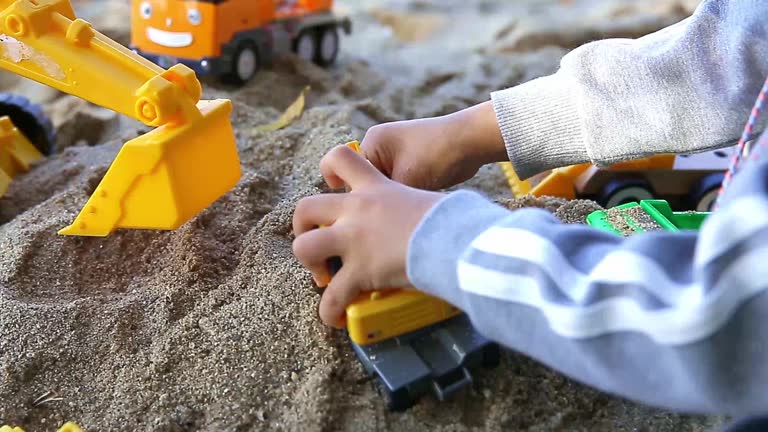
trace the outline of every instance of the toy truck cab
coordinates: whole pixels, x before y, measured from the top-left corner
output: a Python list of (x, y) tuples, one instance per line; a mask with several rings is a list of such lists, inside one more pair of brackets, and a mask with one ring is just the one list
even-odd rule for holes
[(260, 0), (131, 0), (131, 48), (137, 53), (162, 67), (169, 67), (177, 63), (185, 64), (199, 75), (213, 75), (228, 81), (241, 84), (250, 80), (262, 65), (270, 63), (279, 54), (292, 51), (304, 58), (323, 66), (331, 65), (337, 57), (339, 45), (338, 28), (342, 28), (347, 34), (351, 32), (351, 22), (346, 18), (338, 18), (332, 13), (332, 0), (298, 0), (292, 1)]

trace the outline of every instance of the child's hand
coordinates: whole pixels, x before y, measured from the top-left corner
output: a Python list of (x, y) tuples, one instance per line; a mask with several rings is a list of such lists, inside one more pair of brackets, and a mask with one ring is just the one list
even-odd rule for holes
[[(321, 194), (299, 200), (294, 215), (293, 226), (296, 237), (293, 243), (293, 251), (300, 262), (309, 269), (318, 285), (325, 287), (320, 306), (320, 317), (328, 326), (343, 327), (345, 308), (363, 291), (390, 288), (411, 288), (406, 272), (406, 255), (411, 235), (424, 215), (443, 195), (439, 193), (414, 189), (389, 180), (359, 154), (345, 146), (337, 146), (321, 160), (321, 172), (329, 186), (334, 189), (348, 186), (352, 190), (348, 193)], [(341, 257), (344, 266), (331, 278), (328, 271), (327, 260), (335, 256)]]
[(446, 116), (381, 124), (370, 128), (361, 143), (361, 151), (378, 169), (397, 182), (420, 189), (435, 190), (451, 187), (472, 178), (484, 164), (508, 160), (507, 152), (490, 102), (481, 104)]

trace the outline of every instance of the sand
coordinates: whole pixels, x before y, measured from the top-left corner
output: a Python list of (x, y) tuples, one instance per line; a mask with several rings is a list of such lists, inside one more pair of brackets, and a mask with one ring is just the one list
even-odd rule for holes
[[(125, 141), (149, 129), (22, 80), (4, 75), (3, 88), (24, 92), (45, 104), (60, 129), (57, 154), (16, 179), (0, 204), (0, 422), (21, 425), (28, 431), (51, 431), (72, 419), (89, 431), (250, 431), (254, 430), (339, 431), (397, 430), (646, 431), (705, 431), (721, 420), (670, 414), (595, 391), (525, 357), (506, 351), (499, 369), (478, 373), (476, 386), (441, 404), (429, 396), (407, 413), (386, 413), (382, 399), (358, 364), (343, 333), (327, 328), (317, 318), (318, 299), (309, 276), (291, 254), (291, 217), (296, 199), (325, 190), (317, 168), (320, 158), (331, 146), (362, 137), (366, 128), (378, 122), (446, 113), (486, 99), (489, 91), (551, 73), (569, 46), (528, 43), (490, 54), (470, 45), (448, 48), (471, 53), (458, 62), (434, 54), (429, 68), (415, 61), (432, 45), (454, 40), (455, 35), (434, 23), (435, 35), (419, 33), (415, 42), (393, 43), (368, 7), (375, 2), (346, 2), (361, 37), (349, 41), (338, 67), (325, 71), (289, 57), (265, 71), (245, 89), (234, 89), (207, 82), (205, 97), (230, 97), (235, 105), (233, 117), (244, 172), (238, 186), (177, 231), (120, 231), (106, 238), (59, 237), (55, 232), (72, 221)], [(425, 2), (393, 2), (405, 15), (414, 10), (444, 18), (464, 16), (477, 37), (476, 45), (523, 37), (508, 28), (525, 16), (545, 17), (547, 8), (569, 8), (595, 15), (592, 10), (555, 2), (524, 2), (514, 7), (531, 14), (499, 14), (504, 2), (485, 1), (473, 6), (447, 1), (438, 7)], [(568, 223), (582, 223), (585, 214), (600, 207), (591, 202), (554, 199), (511, 199), (498, 166), (488, 166), (462, 187), (473, 188), (511, 208), (534, 206), (546, 208)], [(273, 121), (306, 84), (311, 86), (307, 110), (295, 124), (277, 132), (258, 132), (253, 127)], [(644, 24), (655, 11), (633, 12), (630, 2), (607, 2), (593, 21), (600, 25), (619, 10), (627, 18), (639, 13)], [(394, 44), (383, 56), (370, 55), (372, 42)], [(48, 391), (60, 398), (34, 407), (31, 402)], [(87, 2), (77, 4), (95, 18), (106, 12)], [(660, 9), (664, 20), (674, 19), (680, 8)], [(110, 30), (121, 35), (118, 22), (109, 20)], [(527, 23), (529, 41), (538, 26)], [(389, 13), (384, 24), (398, 19)], [(483, 16), (495, 24), (484, 26)]]
[[(621, 209), (617, 207), (611, 208), (606, 211), (606, 219), (614, 228), (620, 232), (622, 236), (626, 237), (636, 234), (635, 227), (636, 226), (645, 231), (661, 230), (662, 226), (650, 216), (645, 210), (638, 206), (625, 209)], [(627, 219), (633, 221), (631, 226)]]

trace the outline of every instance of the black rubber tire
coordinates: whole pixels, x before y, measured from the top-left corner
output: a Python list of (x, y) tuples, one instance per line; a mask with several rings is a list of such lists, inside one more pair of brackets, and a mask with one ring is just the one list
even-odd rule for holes
[(501, 361), (501, 349), (499, 345), (495, 343), (492, 343), (485, 348), (482, 354), (482, 358), (481, 363), (482, 367), (489, 369), (495, 368), (499, 366)]
[[(703, 177), (689, 193), (688, 200), (687, 200), (692, 210), (701, 211), (711, 211), (711, 206), (714, 202), (713, 198), (716, 199), (716, 194), (720, 187), (724, 179), (724, 172), (718, 172)], [(700, 207), (705, 206), (704, 200), (710, 201), (709, 202), (705, 209)]]
[(43, 155), (48, 156), (54, 151), (55, 139), (55, 132), (50, 118), (46, 116), (41, 106), (33, 103), (28, 99), (19, 95), (8, 93), (0, 93), (0, 116), (8, 116), (14, 125)]
[[(648, 183), (641, 179), (613, 179), (605, 185), (600, 194), (598, 200), (599, 204), (606, 208), (613, 207), (629, 202), (635, 202), (644, 199), (649, 199), (656, 196), (656, 195)], [(616, 197), (622, 194), (627, 194), (628, 198), (622, 199), (616, 202)], [(646, 191), (647, 196), (642, 196), (641, 191)]]
[[(334, 26), (327, 26), (320, 29), (318, 33), (317, 40), (316, 60), (315, 61), (320, 67), (328, 67), (335, 63), (340, 50), (340, 39), (337, 28)], [(330, 37), (334, 47), (331, 54), (327, 55), (323, 52), (326, 39), (326, 37)]]
[[(301, 57), (305, 60), (318, 64), (319, 55), (319, 32), (313, 28), (308, 28), (301, 31), (298, 36), (293, 40), (292, 49), (297, 56)], [(299, 52), (299, 46), (302, 40), (309, 40), (312, 48), (312, 52), (309, 58), (302, 57)]]
[[(229, 84), (239, 85), (243, 85), (250, 81), (257, 74), (261, 68), (261, 57), (258, 49), (254, 43), (243, 43), (238, 46), (237, 50), (233, 56), (228, 72), (222, 76), (222, 81)], [(249, 51), (253, 56), (254, 65), (251, 71), (244, 74), (239, 69), (240, 62), (245, 55), (249, 55)]]

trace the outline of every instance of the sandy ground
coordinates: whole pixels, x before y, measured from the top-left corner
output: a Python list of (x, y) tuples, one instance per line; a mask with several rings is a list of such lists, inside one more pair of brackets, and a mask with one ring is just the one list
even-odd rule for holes
[[(88, 431), (412, 430), (629, 431), (706, 431), (720, 423), (717, 419), (673, 415), (596, 392), (526, 358), (507, 352), (499, 369), (480, 373), (475, 387), (442, 404), (428, 398), (405, 414), (387, 413), (372, 383), (365, 376), (342, 333), (325, 328), (316, 317), (317, 299), (308, 276), (292, 257), (290, 225), (295, 200), (323, 189), (317, 162), (331, 146), (361, 137), (367, 127), (378, 122), (450, 112), (487, 99), (488, 92), (553, 72), (560, 57), (570, 48), (599, 37), (638, 36), (683, 18), (697, 2), (649, 1), (640, 10), (634, 1), (376, 1), (347, 1), (340, 3), (355, 19), (355, 38), (343, 38), (344, 50), (338, 66), (326, 71), (287, 57), (242, 90), (206, 83), (206, 97), (230, 97), (236, 106), (233, 116), (244, 172), (236, 188), (175, 232), (121, 231), (106, 238), (60, 237), (55, 232), (72, 221), (110, 164), (122, 142), (148, 130), (134, 122), (5, 73), (0, 85), (44, 103), (59, 128), (58, 153), (16, 180), (0, 204), (0, 423), (19, 424), (31, 431), (52, 431), (66, 420), (76, 421)], [(547, 207), (567, 222), (578, 223), (595, 205), (585, 202), (510, 200), (502, 176), (494, 165), (466, 184), (514, 207), (534, 205)], [(108, 34), (125, 42), (124, 6), (118, 3), (77, 1), (78, 11)], [(306, 113), (294, 124), (277, 132), (259, 132), (253, 127), (273, 120), (307, 84), (311, 86)], [(35, 407), (30, 402), (49, 390), (63, 399)]]

